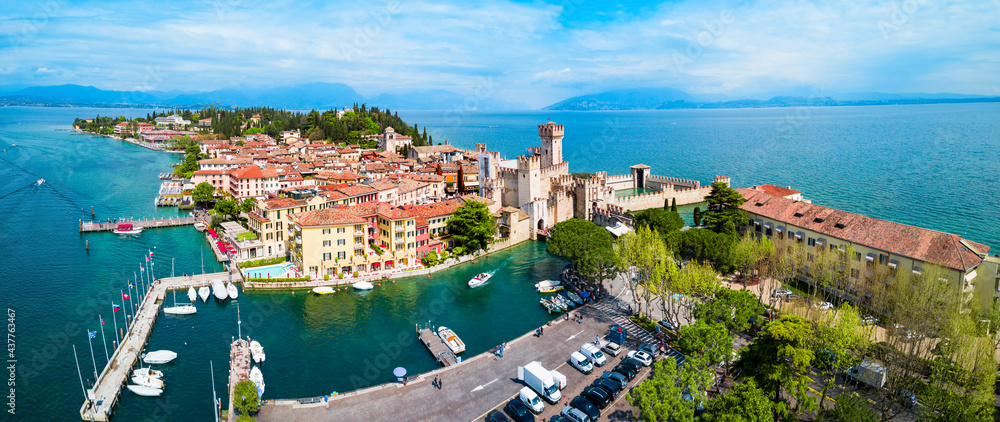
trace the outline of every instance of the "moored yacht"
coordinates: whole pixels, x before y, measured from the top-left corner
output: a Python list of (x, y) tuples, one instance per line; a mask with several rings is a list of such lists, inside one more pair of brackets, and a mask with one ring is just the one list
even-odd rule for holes
[(112, 231), (116, 234), (121, 235), (136, 235), (141, 233), (143, 229), (141, 227), (133, 226), (132, 224), (124, 223), (125, 224), (120, 224)]

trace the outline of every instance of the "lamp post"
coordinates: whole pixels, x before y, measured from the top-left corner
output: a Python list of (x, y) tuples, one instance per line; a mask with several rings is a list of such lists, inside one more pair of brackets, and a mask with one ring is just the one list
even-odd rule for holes
[(245, 412), (245, 403), (246, 399), (245, 395), (240, 397), (242, 398), (242, 403), (241, 412)]

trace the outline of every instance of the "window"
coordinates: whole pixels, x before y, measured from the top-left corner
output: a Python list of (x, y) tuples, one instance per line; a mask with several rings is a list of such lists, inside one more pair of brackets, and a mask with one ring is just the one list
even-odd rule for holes
[(340, 259), (346, 259), (346, 252), (338, 252), (337, 254), (337, 258)]
[(885, 265), (888, 262), (887, 255), (881, 254), (880, 253), (878, 257), (879, 261), (879, 264)]
[(855, 261), (861, 262), (862, 254), (859, 252), (855, 252)]
[(330, 260), (332, 255), (331, 253), (323, 253), (323, 260), (326, 261)]
[(322, 242), (323, 246), (323, 247), (327, 247), (331, 246), (331, 241), (329, 240), (325, 240)]
[(772, 236), (772, 230), (771, 228), (767, 228), (765, 234), (765, 235), (770, 236)]
[(337, 245), (339, 246), (346, 245), (346, 240), (344, 239), (338, 239), (337, 241)]
[(346, 229), (347, 228), (340, 227), (338, 228), (337, 229), (337, 233), (345, 233)]
[(331, 232), (331, 230), (327, 228), (328, 229), (322, 229), (322, 234), (327, 235), (325, 234), (330, 234)]
[(815, 246), (815, 239), (813, 238), (808, 238), (808, 242), (807, 242), (809, 246)]

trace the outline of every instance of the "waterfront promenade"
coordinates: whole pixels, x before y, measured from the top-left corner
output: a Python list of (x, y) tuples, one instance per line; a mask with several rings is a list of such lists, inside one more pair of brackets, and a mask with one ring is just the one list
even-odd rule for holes
[(210, 286), (211, 280), (229, 277), (225, 272), (199, 275), (167, 278), (156, 280), (144, 300), (140, 303), (136, 314), (119, 346), (115, 350), (114, 354), (99, 376), (94, 387), (94, 401), (92, 405), (85, 402), (80, 409), (80, 415), (83, 420), (104, 421), (109, 420), (125, 384), (127, 384), (132, 368), (136, 365), (158, 316), (162, 302), (167, 292), (173, 290), (185, 290), (191, 287)]
[[(561, 404), (546, 406), (546, 414), (556, 414), (573, 396), (569, 393), (580, 391), (595, 375), (585, 375), (566, 364), (571, 352), (579, 350), (582, 343), (593, 342), (596, 336), (603, 338), (614, 321), (602, 310), (588, 304), (571, 313), (585, 316), (582, 323), (561, 318), (544, 327), (544, 334), (537, 338), (532, 331), (508, 342), (503, 359), (488, 351), (470, 358), (461, 363), (409, 378), (407, 385), (388, 383), (332, 397), (328, 401), (318, 398), (295, 400), (266, 400), (257, 419), (263, 421), (370, 420), (393, 420), (397, 419), (470, 421), (482, 419), (489, 410), (500, 407), (525, 385), (517, 379), (517, 367), (538, 360), (546, 369), (557, 369), (567, 377), (568, 381)], [(412, 344), (405, 353), (427, 353), (423, 345)], [(432, 385), (435, 377), (440, 377), (441, 389)], [(614, 366), (609, 363), (600, 370), (609, 370)]]

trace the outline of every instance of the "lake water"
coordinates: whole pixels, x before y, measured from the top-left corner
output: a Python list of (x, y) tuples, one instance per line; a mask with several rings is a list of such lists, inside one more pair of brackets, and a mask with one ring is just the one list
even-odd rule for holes
[[(654, 173), (709, 182), (715, 174), (730, 175), (735, 186), (769, 183), (797, 188), (817, 203), (895, 221), (957, 233), (995, 248), (1000, 247), (1000, 177), (1000, 103), (807, 109), (695, 110), (644, 112), (529, 112), (485, 113), (399, 112), (407, 121), (425, 126), (435, 139), (470, 148), (479, 141), (511, 158), (538, 144), (537, 125), (549, 118), (566, 126), (564, 150), (572, 172), (606, 170), (611, 174), (625, 174), (632, 163), (650, 164)], [(70, 345), (76, 345), (85, 382), (94, 378), (86, 330), (99, 330), (98, 314), (111, 324), (111, 302), (121, 303), (121, 295), (148, 250), (155, 250), (156, 276), (169, 276), (171, 259), (177, 274), (200, 272), (221, 270), (199, 233), (190, 227), (147, 230), (137, 237), (121, 238), (109, 233), (79, 235), (76, 225), (93, 211), (98, 219), (178, 215), (174, 208), (155, 208), (152, 203), (160, 185), (156, 174), (168, 171), (178, 156), (67, 130), (74, 118), (97, 115), (144, 115), (150, 110), (0, 107), (0, 285), (5, 306), (16, 312), (17, 408), (21, 420), (75, 420), (83, 397)], [(260, 339), (269, 356), (263, 370), (267, 385), (266, 399), (314, 396), (390, 381), (392, 367), (405, 366), (414, 374), (435, 367), (430, 354), (416, 343), (405, 344), (416, 324), (429, 320), (454, 328), (467, 343), (469, 357), (528, 331), (549, 318), (530, 289), (532, 281), (554, 277), (563, 263), (544, 253), (544, 245), (531, 243), (477, 262), (420, 279), (400, 280), (366, 294), (342, 293), (320, 297), (288, 292), (243, 293), (239, 299), (243, 333)], [(229, 343), (237, 333), (236, 305), (203, 303), (194, 317), (160, 317), (149, 341), (149, 350), (172, 349), (181, 356), (165, 368), (168, 389), (160, 400), (124, 394), (114, 417), (120, 420), (210, 420), (212, 379), (208, 361), (214, 362), (216, 389), (224, 394)], [(463, 284), (477, 272), (499, 267), (498, 275), (485, 287), (469, 291)], [(103, 345), (94, 343), (98, 371), (104, 365)], [(693, 205), (680, 208), (688, 222)]]

